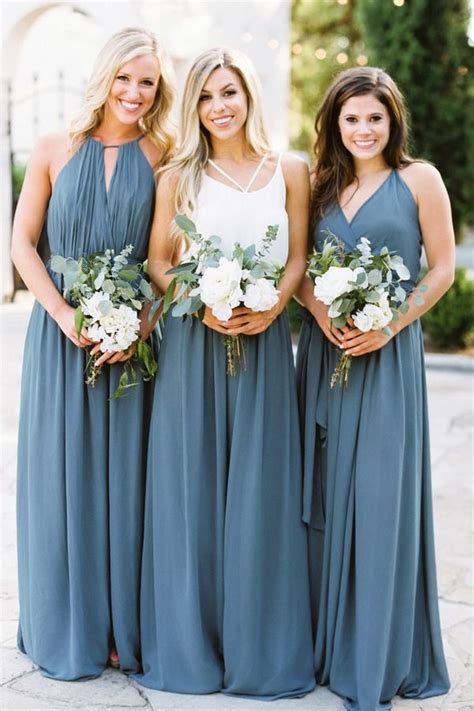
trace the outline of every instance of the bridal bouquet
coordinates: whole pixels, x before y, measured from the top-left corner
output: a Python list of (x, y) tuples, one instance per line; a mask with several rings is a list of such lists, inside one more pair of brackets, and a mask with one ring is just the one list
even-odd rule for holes
[[(409, 306), (405, 301), (407, 294), (400, 282), (410, 279), (410, 274), (401, 257), (384, 246), (378, 255), (373, 255), (369, 239), (363, 237), (352, 252), (345, 252), (344, 247), (334, 234), (328, 231), (321, 252), (314, 252), (309, 259), (308, 273), (314, 282), (314, 296), (329, 307), (328, 314), (335, 327), (341, 328), (351, 321), (362, 332), (380, 329), (390, 335), (389, 323), (398, 318), (398, 310), (405, 314)], [(331, 377), (331, 389), (337, 384), (347, 385), (351, 363), (351, 356), (346, 353), (341, 353), (339, 361)]]
[[(172, 315), (177, 317), (197, 313), (202, 318), (205, 306), (211, 308), (213, 314), (221, 321), (226, 321), (232, 316), (232, 309), (242, 305), (254, 311), (263, 311), (271, 309), (278, 301), (279, 292), (276, 286), (284, 272), (284, 266), (271, 260), (268, 255), (272, 242), (277, 238), (278, 226), (268, 226), (259, 251), (253, 243), (245, 249), (236, 242), (231, 258), (226, 258), (220, 248), (221, 238), (215, 235), (207, 238), (198, 233), (193, 222), (184, 215), (178, 215), (175, 219), (177, 224), (186, 233), (191, 245), (182, 263), (167, 272), (174, 275), (165, 295), (163, 309), (165, 314), (173, 303)], [(245, 368), (245, 354), (242, 336), (224, 336), (227, 361), (227, 374), (236, 375), (236, 361), (240, 360)]]
[[(149, 319), (159, 306), (149, 282), (144, 278), (145, 263), (133, 263), (129, 259), (134, 247), (130, 244), (117, 255), (111, 249), (75, 260), (57, 255), (51, 257), (51, 269), (63, 276), (64, 282), (63, 296), (75, 307), (75, 328), (79, 337), (83, 326), (87, 329), (88, 338), (100, 344), (100, 352), (114, 352), (125, 351), (133, 344), (137, 344), (133, 358), (123, 363), (124, 369), (112, 399), (117, 399), (129, 388), (137, 384), (137, 370), (145, 381), (153, 377), (158, 367), (149, 344), (140, 339), (140, 321), (138, 314), (146, 303), (152, 303)], [(86, 383), (94, 386), (103, 366), (96, 366), (97, 356), (90, 355), (86, 367)]]

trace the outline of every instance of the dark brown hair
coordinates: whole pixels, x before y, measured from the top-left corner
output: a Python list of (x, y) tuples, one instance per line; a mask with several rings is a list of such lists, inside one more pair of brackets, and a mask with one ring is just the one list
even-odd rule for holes
[(315, 120), (316, 140), (314, 145), (315, 161), (311, 208), (313, 221), (319, 219), (330, 205), (336, 202), (342, 190), (356, 180), (356, 176), (352, 156), (342, 143), (338, 121), (343, 104), (352, 97), (371, 93), (386, 107), (390, 118), (390, 137), (383, 153), (384, 159), (390, 167), (397, 169), (412, 162), (408, 152), (408, 132), (407, 113), (403, 96), (392, 78), (381, 69), (370, 67), (348, 69), (339, 74), (330, 86), (326, 93)]

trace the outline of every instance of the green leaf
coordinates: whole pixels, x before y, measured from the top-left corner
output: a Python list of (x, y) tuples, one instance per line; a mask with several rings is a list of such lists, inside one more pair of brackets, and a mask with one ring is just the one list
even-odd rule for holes
[(333, 319), (331, 319), (332, 324), (337, 328), (341, 328), (345, 326), (346, 324), (346, 320), (344, 316), (340, 316)]
[(163, 300), (162, 296), (154, 301), (149, 311), (148, 316), (148, 322), (151, 323), (156, 313), (160, 307), (163, 301)]
[(172, 314), (174, 317), (178, 317), (186, 315), (191, 313), (190, 308), (192, 303), (192, 299), (187, 298), (175, 305), (173, 309)]
[(139, 287), (142, 294), (145, 298), (151, 301), (154, 299), (154, 293), (152, 288), (149, 282), (145, 279), (141, 279)]
[(109, 279), (105, 279), (102, 286), (102, 290), (106, 293), (110, 294), (114, 293), (115, 289), (116, 288), (114, 282)]
[(176, 284), (176, 279), (173, 279), (170, 283), (167, 289), (164, 297), (163, 306), (163, 313), (167, 313), (170, 306), (173, 301)]
[(251, 243), (244, 251), (244, 255), (246, 259), (253, 259), (255, 255), (256, 249), (255, 245)]
[(51, 257), (50, 264), (51, 268), (54, 272), (62, 274), (65, 270), (66, 264), (66, 259), (59, 255), (55, 255)]
[(131, 268), (127, 268), (129, 269), (124, 269), (120, 270), (119, 275), (120, 278), (126, 280), (124, 281), (130, 282), (134, 280), (137, 276), (138, 270)]
[(176, 215), (175, 220), (176, 224), (186, 233), (195, 233), (197, 232), (195, 224), (185, 215), (178, 214), (180, 215)]
[(189, 262), (187, 263), (182, 263), (168, 270), (167, 270), (166, 274), (177, 274), (183, 272), (192, 271), (193, 273), (195, 265), (193, 263)]
[(81, 307), (79, 305), (75, 310), (74, 317), (74, 321), (76, 332), (78, 338), (80, 337), (84, 321), (84, 314)]
[(382, 280), (382, 276), (381, 271), (377, 269), (372, 269), (374, 270), (369, 271), (368, 276), (369, 284), (374, 285), (379, 285)]

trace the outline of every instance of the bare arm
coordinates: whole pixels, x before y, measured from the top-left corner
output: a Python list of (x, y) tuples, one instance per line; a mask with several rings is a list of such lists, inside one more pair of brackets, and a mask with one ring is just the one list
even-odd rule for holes
[(165, 173), (159, 181), (157, 190), (155, 211), (150, 238), (148, 258), (148, 268), (151, 280), (160, 292), (165, 293), (174, 276), (165, 273), (174, 266), (173, 259), (176, 249), (176, 236), (171, 232), (176, 212), (174, 204), (174, 197), (178, 176)]
[(54, 284), (37, 252), (37, 246), (52, 189), (50, 174), (50, 156), (57, 151), (58, 136), (44, 136), (38, 143), (33, 151), (26, 173), (14, 220), (11, 255), (14, 263), (25, 284), (39, 302), (57, 323), (65, 335), (77, 346), (83, 347), (91, 343), (84, 331), (78, 340), (74, 326), (74, 310), (64, 299)]
[[(450, 287), (454, 279), (455, 257), (455, 245), (449, 198), (441, 177), (436, 169), (428, 164), (414, 163), (403, 171), (403, 179), (405, 179), (417, 202), (419, 219), (428, 265), (428, 272), (406, 301), (410, 307), (405, 314), (400, 313), (399, 318), (389, 324), (394, 336), (430, 309)], [(372, 331), (362, 334), (355, 328), (345, 335), (344, 347), (350, 355), (359, 356), (382, 347), (392, 338), (381, 331)]]

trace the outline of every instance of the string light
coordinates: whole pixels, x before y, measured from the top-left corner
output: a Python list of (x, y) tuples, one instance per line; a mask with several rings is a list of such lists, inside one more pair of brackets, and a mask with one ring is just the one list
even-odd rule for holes
[(279, 42), (277, 39), (273, 38), (268, 41), (268, 47), (273, 50), (278, 48), (279, 46)]
[(337, 0), (338, 4), (342, 5), (346, 5), (348, 2), (348, 0)]
[(356, 63), (361, 66), (364, 66), (368, 64), (368, 59), (366, 55), (362, 54), (360, 54), (356, 59)]
[(339, 64), (343, 64), (347, 62), (348, 60), (348, 56), (345, 52), (341, 52), (336, 55), (336, 60)]
[(338, 38), (337, 41), (338, 46), (344, 49), (348, 47), (350, 43), (348, 38), (343, 36), (342, 36)]
[(459, 66), (457, 70), (460, 75), (464, 75), (468, 73), (468, 67), (464, 66)]
[(299, 43), (295, 43), (294, 45), (293, 43), (292, 50), (293, 54), (298, 55), (299, 55), (302, 53), (303, 49), (302, 45)]
[(404, 5), (405, 1), (406, 0), (393, 0), (393, 4), (398, 7), (402, 7)]
[(316, 58), (319, 60), (322, 60), (326, 58), (327, 54), (326, 50), (323, 48), (317, 48), (314, 53)]

